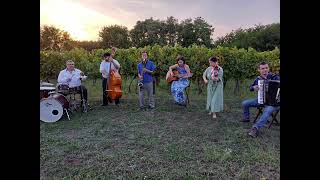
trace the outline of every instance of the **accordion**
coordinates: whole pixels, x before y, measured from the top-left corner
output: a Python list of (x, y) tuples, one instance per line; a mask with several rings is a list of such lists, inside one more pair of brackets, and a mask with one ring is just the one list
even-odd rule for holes
[(260, 104), (272, 106), (279, 106), (280, 104), (280, 81), (278, 80), (258, 80), (258, 84), (259, 88), (258, 93), (258, 103)]

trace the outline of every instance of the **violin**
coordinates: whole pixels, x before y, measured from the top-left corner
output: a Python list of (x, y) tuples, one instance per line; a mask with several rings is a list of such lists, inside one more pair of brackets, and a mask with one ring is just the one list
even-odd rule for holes
[[(121, 76), (117, 70), (111, 69), (111, 63), (110, 61), (109, 79), (107, 88), (108, 96), (109, 101), (118, 99), (122, 97), (122, 89), (121, 91), (122, 80)], [(113, 53), (112, 52), (112, 57), (114, 56), (116, 48), (115, 50), (114, 46), (112, 49)]]

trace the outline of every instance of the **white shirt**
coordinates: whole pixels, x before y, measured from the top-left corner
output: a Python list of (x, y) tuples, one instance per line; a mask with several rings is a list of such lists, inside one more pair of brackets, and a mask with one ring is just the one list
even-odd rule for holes
[[(81, 81), (80, 78), (81, 74), (79, 73), (83, 72), (78, 69), (74, 68), (75, 69), (71, 72), (66, 69), (65, 69), (61, 71), (60, 72), (58, 78), (58, 84), (66, 84), (70, 87), (72, 87), (70, 88), (76, 87), (81, 85)], [(67, 81), (70, 77), (71, 81)]]
[[(113, 70), (117, 70), (115, 71), (119, 70), (115, 68), (114, 64), (110, 62), (108, 61), (103, 60), (100, 65), (100, 71), (102, 75), (103, 78), (108, 78), (109, 74), (109, 70), (110, 64), (111, 63), (111, 69)], [(113, 62), (120, 68), (120, 65), (118, 61), (114, 59), (113, 58)], [(106, 72), (103, 72), (104, 71)]]

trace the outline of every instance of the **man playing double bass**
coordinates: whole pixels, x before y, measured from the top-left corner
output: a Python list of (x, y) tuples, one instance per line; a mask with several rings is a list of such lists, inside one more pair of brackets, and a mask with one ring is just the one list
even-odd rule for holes
[[(103, 97), (103, 101), (101, 106), (107, 106), (108, 104), (108, 95), (107, 88), (109, 80), (110, 68), (113, 70), (118, 71), (120, 67), (120, 65), (118, 61), (112, 58), (114, 56), (109, 53), (105, 53), (103, 56), (103, 60), (100, 65), (100, 71), (102, 75), (102, 79)], [(119, 103), (119, 99), (115, 99), (115, 104), (118, 105)], [(114, 49), (113, 50), (114, 52)]]

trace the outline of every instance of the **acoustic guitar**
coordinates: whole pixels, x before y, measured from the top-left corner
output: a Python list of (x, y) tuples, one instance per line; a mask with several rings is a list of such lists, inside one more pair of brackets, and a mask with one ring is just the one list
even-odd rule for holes
[(173, 82), (174, 81), (180, 80), (179, 79), (179, 71), (175, 69), (173, 69), (172, 72), (172, 74), (168, 74), (169, 72), (168, 70), (167, 77), (167, 83), (169, 83), (169, 84)]

